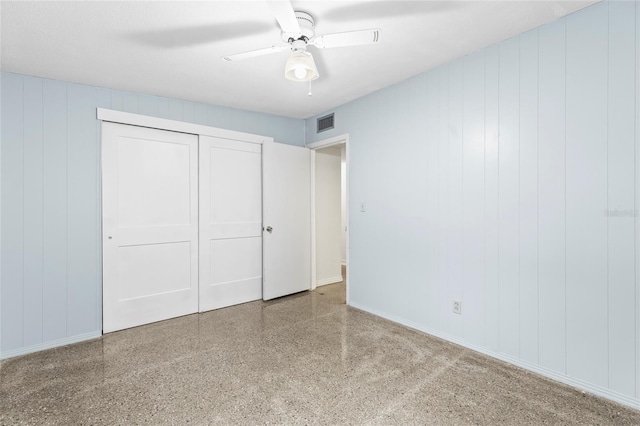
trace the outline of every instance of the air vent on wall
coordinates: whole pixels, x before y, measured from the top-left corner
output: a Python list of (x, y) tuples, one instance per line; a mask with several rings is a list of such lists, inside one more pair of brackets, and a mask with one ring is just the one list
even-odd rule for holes
[(334, 127), (334, 113), (330, 113), (332, 114), (326, 115), (317, 119), (317, 133), (318, 133), (335, 128)]

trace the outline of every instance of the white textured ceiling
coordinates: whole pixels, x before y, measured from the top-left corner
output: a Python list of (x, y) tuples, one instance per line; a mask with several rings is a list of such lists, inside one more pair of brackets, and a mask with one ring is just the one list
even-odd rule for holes
[(293, 8), (311, 13), (316, 19), (316, 34), (339, 32), (370, 28), (382, 28), (381, 42), (375, 45), (320, 50), (310, 46), (321, 76), (312, 84), (313, 96), (308, 98), (308, 84), (288, 81), (283, 76), (287, 52), (229, 63), (220, 60), (220, 56), (280, 44), (279, 27), (265, 1), (188, 1), (187, 2), (147, 1), (1, 2), (1, 67), (6, 71), (69, 81), (299, 118), (306, 118), (553, 20), (591, 4), (596, 1), (294, 1)]

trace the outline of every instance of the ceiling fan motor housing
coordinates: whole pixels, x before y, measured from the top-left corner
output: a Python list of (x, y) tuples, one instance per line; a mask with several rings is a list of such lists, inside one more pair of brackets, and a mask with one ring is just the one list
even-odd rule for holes
[(306, 38), (305, 42), (313, 38), (315, 34), (314, 28), (315, 26), (315, 21), (313, 17), (308, 13), (300, 11), (295, 11), (295, 15), (298, 23), (300, 27), (300, 33), (295, 33), (297, 34), (282, 32), (282, 39), (287, 42), (290, 42), (291, 39), (296, 40)]

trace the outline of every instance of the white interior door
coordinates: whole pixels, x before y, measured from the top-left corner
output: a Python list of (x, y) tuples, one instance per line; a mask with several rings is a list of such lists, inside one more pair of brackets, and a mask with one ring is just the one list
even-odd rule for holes
[(311, 158), (310, 149), (271, 142), (265, 142), (263, 146), (263, 247), (264, 251), (263, 286), (263, 299), (267, 300), (310, 289), (311, 285), (311, 215), (310, 166)]
[(102, 126), (103, 262), (103, 332), (109, 332), (196, 312), (198, 305), (198, 137), (193, 135), (104, 122)]
[(200, 285), (199, 308), (201, 312), (259, 299), (262, 297), (262, 200), (261, 145), (205, 136), (200, 136)]

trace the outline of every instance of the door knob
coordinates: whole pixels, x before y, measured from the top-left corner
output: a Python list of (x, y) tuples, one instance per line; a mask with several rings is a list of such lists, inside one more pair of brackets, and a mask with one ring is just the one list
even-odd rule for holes
[(267, 226), (266, 229), (267, 232), (272, 233), (273, 229), (271, 226)]

